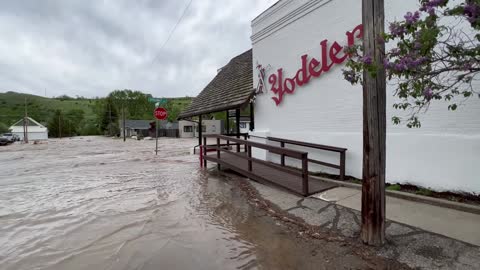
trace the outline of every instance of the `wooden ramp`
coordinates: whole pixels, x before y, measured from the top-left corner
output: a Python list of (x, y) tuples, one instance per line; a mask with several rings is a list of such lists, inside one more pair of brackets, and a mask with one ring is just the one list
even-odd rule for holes
[[(235, 152), (222, 148), (219, 142), (218, 146), (212, 145), (204, 147), (202, 154), (205, 163), (208, 161), (217, 163), (220, 167), (230, 169), (251, 179), (262, 182), (263, 181), (269, 182), (280, 186), (296, 193), (306, 196), (336, 187), (336, 185), (322, 181), (318, 179), (308, 177), (308, 168), (304, 167), (308, 163), (308, 159), (305, 153), (279, 148), (278, 149), (274, 146), (261, 144), (234, 138), (228, 138), (229, 141), (233, 141), (237, 143), (244, 143), (246, 152)], [(251, 147), (264, 148), (282, 154), (302, 157), (304, 161), (302, 170), (287, 167), (257, 159), (251, 157)], [(228, 139), (222, 136), (221, 139)]]

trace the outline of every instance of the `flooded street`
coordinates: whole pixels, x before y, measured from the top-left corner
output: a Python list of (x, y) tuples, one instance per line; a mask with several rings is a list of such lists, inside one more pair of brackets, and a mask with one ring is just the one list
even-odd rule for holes
[(305, 241), (288, 232), (259, 210), (248, 204), (241, 191), (234, 186), (233, 181), (200, 169), (197, 156), (188, 154), (197, 141), (192, 139), (161, 139), (159, 156), (154, 155), (154, 141), (117, 140), (100, 137), (87, 137), (71, 139), (50, 140), (48, 144), (32, 145), (17, 144), (0, 148), (0, 269), (237, 269), (369, 269), (372, 264), (350, 254), (349, 249), (336, 247), (333, 243), (323, 247)]

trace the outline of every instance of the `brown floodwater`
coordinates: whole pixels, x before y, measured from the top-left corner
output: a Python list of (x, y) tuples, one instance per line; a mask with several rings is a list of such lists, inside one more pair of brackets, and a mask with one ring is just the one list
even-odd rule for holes
[(0, 269), (6, 269), (265, 269), (360, 269), (372, 267), (371, 263), (356, 257), (346, 248), (341, 248), (331, 243), (323, 245), (301, 239), (248, 203), (240, 190), (234, 186), (233, 180), (199, 169), (198, 157), (188, 154), (197, 141), (192, 139), (161, 139), (159, 156), (154, 155), (154, 141), (121, 140), (99, 137), (50, 140), (48, 144), (30, 145), (16, 144), (0, 148)]

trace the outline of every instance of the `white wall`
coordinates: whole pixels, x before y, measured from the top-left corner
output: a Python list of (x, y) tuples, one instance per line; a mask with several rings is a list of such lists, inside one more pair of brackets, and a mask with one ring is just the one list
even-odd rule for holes
[[(457, 190), (480, 192), (480, 119), (480, 99), (476, 97), (470, 98), (455, 112), (447, 111), (447, 103), (440, 101), (432, 105), (426, 114), (421, 115), (422, 127), (418, 129), (392, 125), (390, 120), (393, 115), (399, 116), (403, 113), (392, 108), (394, 86), (389, 85), (387, 99), (387, 163), (386, 174), (387, 182), (411, 183), (439, 190)], [(308, 84), (296, 88), (294, 94), (285, 94), (282, 103), (277, 106), (271, 98), (275, 96), (270, 90), (271, 86), (268, 82), (264, 95), (258, 95), (255, 104), (255, 134), (287, 138), (348, 148), (347, 155), (347, 174), (361, 179), (362, 161), (362, 90), (360, 86), (352, 86), (344, 80), (341, 71), (344, 65), (336, 65), (328, 72), (317, 78), (312, 78)], [(307, 54), (321, 61), (321, 49), (319, 43), (327, 38), (330, 46), (334, 40), (345, 46), (347, 39), (345, 33), (361, 23), (361, 1), (353, 0), (328, 0), (324, 1), (292, 0), (283, 0), (252, 21), (252, 30), (254, 85), (258, 82), (256, 67), (257, 61), (264, 66), (270, 65), (271, 69), (267, 71), (267, 78), (279, 68), (283, 68), (284, 76), (292, 79), (301, 65), (301, 56)], [(386, 0), (386, 20), (401, 19), (406, 12), (417, 10), (418, 0)], [(309, 153), (314, 157), (318, 157), (325, 161), (336, 161), (338, 156), (328, 153)], [(338, 173), (338, 171), (311, 166), (315, 170)], [(266, 155), (268, 160), (279, 160), (273, 155)], [(266, 156), (261, 153), (257, 153), (258, 157)]]
[[(182, 138), (189, 138), (198, 137), (197, 123), (185, 120), (181, 120), (180, 122), (179, 120), (179, 136)], [(202, 126), (205, 126), (205, 132), (201, 133), (204, 135), (215, 134), (221, 134), (222, 130), (222, 121), (220, 120), (216, 120), (212, 119), (214, 120), (202, 120)], [(184, 132), (184, 126), (193, 126), (193, 132)]]
[[(47, 140), (48, 138), (48, 132), (47, 128), (43, 127), (35, 126), (29, 126), (28, 129), (28, 139), (31, 140)], [(15, 134), (19, 136), (22, 141), (24, 137), (24, 135), (23, 126), (13, 126), (9, 128), (12, 130), (12, 134)]]

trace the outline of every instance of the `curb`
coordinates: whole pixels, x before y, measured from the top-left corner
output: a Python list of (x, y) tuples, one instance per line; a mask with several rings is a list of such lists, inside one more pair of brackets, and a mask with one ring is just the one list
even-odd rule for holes
[[(441, 207), (453, 209), (474, 214), (480, 215), (480, 206), (478, 206), (461, 203), (435, 198), (419, 195), (403, 192), (390, 190), (386, 190), (386, 195), (398, 198), (412, 201), (419, 202)], [(352, 188), (361, 190), (363, 185), (339, 181), (330, 179), (316, 176), (308, 176), (327, 182), (336, 184), (340, 186)]]

